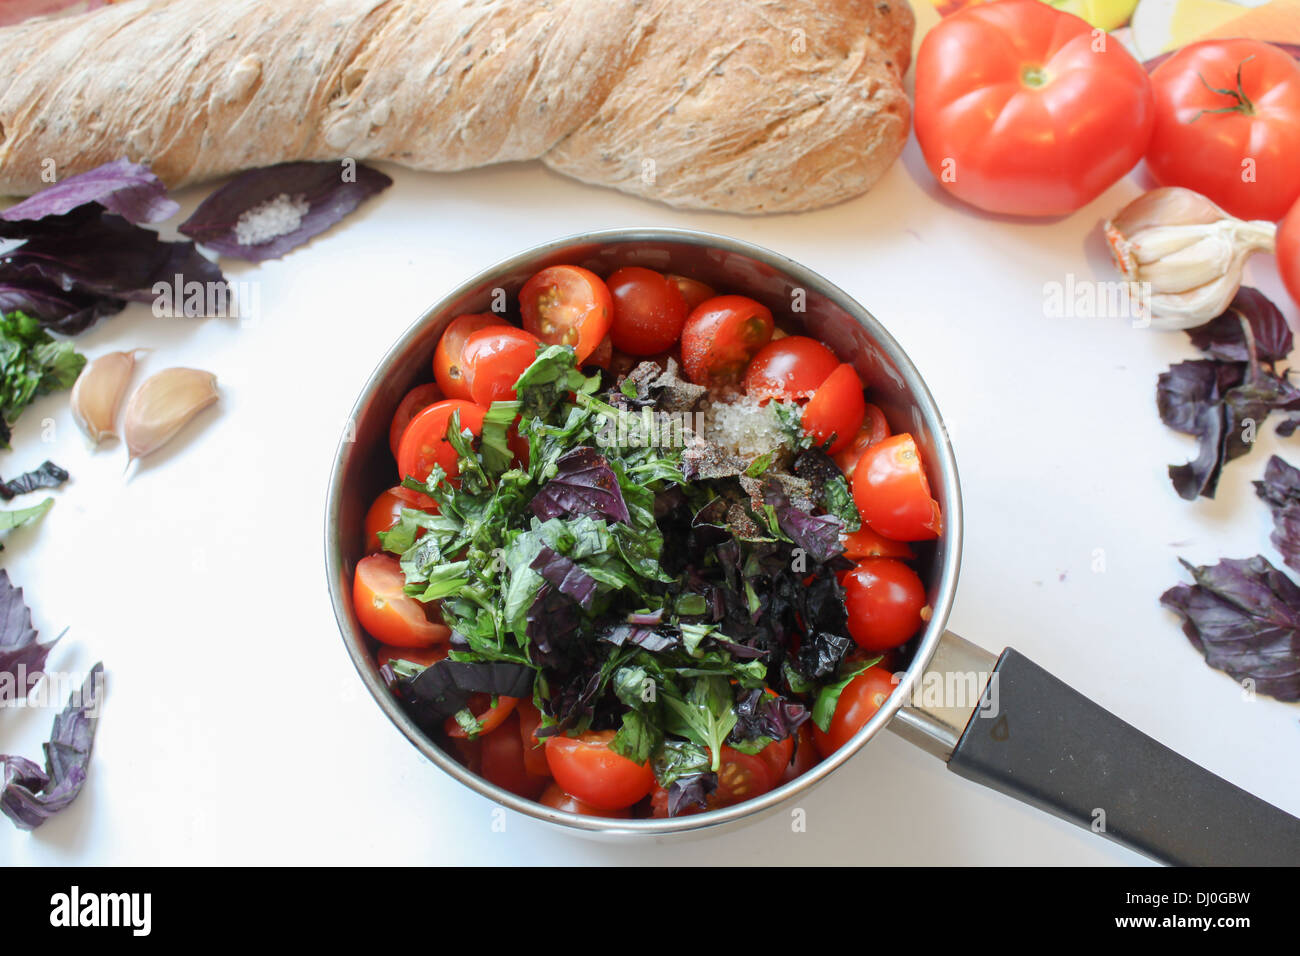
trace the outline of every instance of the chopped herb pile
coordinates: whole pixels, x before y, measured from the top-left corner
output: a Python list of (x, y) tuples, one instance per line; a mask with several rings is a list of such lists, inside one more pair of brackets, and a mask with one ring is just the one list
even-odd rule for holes
[(0, 448), (10, 448), (11, 428), (22, 412), (37, 396), (72, 387), (86, 360), (67, 341), (55, 341), (42, 327), (40, 322), (22, 312), (0, 314)]
[[(810, 716), (825, 729), (844, 685), (873, 662), (845, 659), (852, 647), (837, 572), (850, 567), (838, 538), (851, 509), (843, 477), (823, 452), (799, 447), (789, 473), (722, 454), (690, 429), (651, 426), (655, 414), (690, 411), (702, 400), (703, 390), (677, 379), (675, 364), (644, 363), (604, 393), (599, 379), (576, 370), (572, 348), (548, 345), (517, 382), (517, 400), (492, 405), (476, 448), (454, 417), (447, 436), (460, 457), (454, 482), (436, 467), (425, 483), (408, 478), (405, 484), (437, 501), (437, 513), (411, 509), (381, 539), (386, 550), (399, 554), (409, 593), (423, 601), (441, 600), (442, 617), (454, 632), (450, 657), (427, 668), (399, 660), (391, 669), (395, 689), (417, 722), (434, 734), (450, 716), (473, 733), (476, 719), (466, 706), (472, 693), (532, 697), (544, 716), (538, 735), (614, 730), (613, 750), (637, 762), (649, 761), (674, 813), (701, 805), (714, 789), (723, 744), (749, 754), (792, 734)], [(515, 417), (529, 450), (527, 465), (515, 466), (505, 438)]]

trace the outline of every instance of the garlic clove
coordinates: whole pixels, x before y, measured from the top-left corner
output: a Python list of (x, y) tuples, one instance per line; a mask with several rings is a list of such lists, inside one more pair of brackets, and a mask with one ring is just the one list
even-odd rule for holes
[(93, 444), (98, 445), (104, 438), (116, 436), (116, 419), (121, 402), (134, 370), (137, 350), (106, 353), (87, 363), (79, 375), (71, 391), (70, 404), (74, 419)]
[(163, 446), (198, 412), (216, 402), (218, 397), (216, 378), (212, 373), (196, 369), (178, 367), (164, 370), (147, 379), (130, 398), (124, 417), (124, 438), (132, 461), (150, 454)]

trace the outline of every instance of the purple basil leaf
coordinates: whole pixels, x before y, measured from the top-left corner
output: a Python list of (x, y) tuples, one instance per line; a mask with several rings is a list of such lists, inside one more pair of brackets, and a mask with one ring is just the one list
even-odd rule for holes
[(104, 690), (103, 664), (96, 664), (79, 690), (73, 691), (67, 706), (55, 719), (50, 741), (44, 745), (45, 770), (25, 758), (0, 754), (0, 763), (3, 767), (3, 788), (0, 792), (0, 809), (19, 829), (34, 830), (73, 802), (80, 793), (86, 778)]
[(87, 293), (64, 291), (56, 285), (41, 279), (0, 278), (0, 313), (20, 311), (38, 320), (45, 329), (65, 335), (76, 335), (95, 323), (99, 318), (119, 312), (126, 306), (124, 300)]
[(559, 457), (556, 462), (557, 474), (539, 489), (530, 506), (533, 513), (543, 520), (559, 517), (574, 517), (581, 516), (602, 517), (615, 522), (629, 522), (630, 516), (616, 477), (605, 458), (591, 447), (579, 446)]
[(572, 648), (573, 638), (577, 635), (581, 622), (574, 602), (560, 593), (548, 583), (543, 583), (525, 615), (526, 624), (525, 633), (535, 652), (535, 659), (549, 666), (557, 665), (567, 658)]
[(398, 681), (399, 693), (413, 719), (425, 731), (431, 733), (440, 729), (445, 718), (464, 708), (473, 693), (486, 693), (495, 696), (526, 697), (532, 695), (535, 671), (526, 665), (505, 661), (483, 662), (466, 662), (444, 659), (426, 668), (412, 677)]
[(804, 705), (767, 693), (760, 687), (742, 693), (735, 708), (738, 719), (730, 734), (731, 740), (744, 741), (767, 737), (774, 741), (789, 738), (811, 715)]
[(1300, 570), (1300, 469), (1296, 469), (1275, 454), (1270, 459), (1266, 467), (1263, 480), (1254, 482), (1257, 495), (1269, 505), (1274, 521), (1274, 528), (1270, 540), (1282, 556), (1287, 565), (1296, 570)]
[(26, 696), (39, 678), (50, 650), (59, 639), (43, 644), (38, 643), (38, 634), (32, 623), (30, 611), (24, 602), (22, 589), (12, 586), (6, 570), (0, 569), (0, 673), (8, 674), (16, 683), (18, 695)]
[(1243, 319), (1249, 324), (1258, 360), (1270, 363), (1283, 359), (1291, 352), (1294, 343), (1292, 332), (1284, 316), (1274, 303), (1256, 289), (1242, 286), (1226, 311), (1205, 325), (1186, 331), (1193, 344), (1212, 358), (1232, 362), (1245, 362), (1250, 360), (1249, 350), (1242, 324)]
[(81, 208), (63, 216), (35, 222), (0, 224), (0, 236), (25, 239), (21, 245), (0, 255), (0, 283), (23, 284), (40, 279), (65, 291), (117, 299), (151, 302), (157, 298), (154, 285), (196, 282), (215, 285), (225, 282), (219, 267), (202, 255), (191, 241), (165, 242), (155, 231), (136, 226), (113, 214), (88, 215)]
[(668, 787), (667, 811), (670, 817), (675, 817), (689, 809), (707, 809), (707, 797), (717, 789), (718, 783), (717, 774), (713, 772), (700, 772), (678, 776)]
[(1195, 436), (1204, 431), (1200, 421), (1200, 411), (1203, 406), (1219, 404), (1225, 392), (1244, 381), (1245, 368), (1243, 364), (1226, 364), (1206, 359), (1179, 362), (1158, 377), (1156, 400), (1158, 412), (1163, 423), (1176, 431)]
[(819, 631), (801, 639), (795, 663), (798, 673), (809, 681), (822, 681), (835, 675), (849, 650), (854, 646), (854, 642), (849, 638), (842, 635)]
[(7, 481), (0, 482), (0, 499), (7, 501), (18, 495), (25, 494), (40, 489), (57, 488), (69, 479), (69, 473), (52, 462), (47, 460), (39, 467)]
[(392, 185), (390, 177), (365, 165), (346, 165), (340, 162), (291, 162), (243, 172), (209, 196), (179, 228), (180, 232), (224, 255), (256, 262), (280, 257), (336, 224), (365, 200)]
[(133, 223), (155, 223), (169, 218), (179, 211), (179, 204), (167, 198), (165, 186), (149, 168), (123, 158), (105, 164), (52, 185), (0, 213), (0, 218), (9, 221), (33, 220), (62, 215), (88, 203), (97, 203)]
[(530, 566), (535, 571), (561, 594), (567, 596), (585, 610), (589, 609), (597, 591), (597, 581), (571, 559), (556, 552), (548, 546), (543, 546)]
[(631, 644), (652, 653), (657, 653), (675, 648), (680, 644), (678, 635), (660, 632), (653, 626), (640, 625), (628, 622), (622, 622), (603, 626), (596, 631), (597, 640), (604, 641), (618, 647)]
[(1224, 559), (1215, 565), (1195, 567), (1183, 561), (1196, 583), (1176, 586), (1163, 593), (1159, 602), (1183, 617), (1183, 631), (1194, 646), (1202, 652), (1208, 665), (1231, 675), (1236, 681), (1252, 680), (1258, 692), (1286, 701), (1300, 700), (1300, 588), (1260, 555), (1246, 560)]
[(843, 553), (843, 546), (839, 538), (845, 524), (834, 515), (813, 515), (794, 506), (776, 481), (768, 479), (763, 486), (763, 502), (774, 509), (779, 527), (787, 535), (815, 561), (825, 562)]

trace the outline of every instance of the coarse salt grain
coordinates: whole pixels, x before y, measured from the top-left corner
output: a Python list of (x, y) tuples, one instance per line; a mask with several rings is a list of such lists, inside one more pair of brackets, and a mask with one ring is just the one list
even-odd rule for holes
[(743, 458), (751, 459), (775, 450), (784, 445), (787, 437), (781, 429), (774, 402), (763, 404), (750, 396), (739, 396), (730, 401), (715, 401), (706, 408), (704, 422), (704, 438)]
[(310, 207), (305, 195), (290, 196), (284, 192), (244, 212), (235, 224), (235, 238), (240, 245), (249, 246), (260, 245), (297, 230)]

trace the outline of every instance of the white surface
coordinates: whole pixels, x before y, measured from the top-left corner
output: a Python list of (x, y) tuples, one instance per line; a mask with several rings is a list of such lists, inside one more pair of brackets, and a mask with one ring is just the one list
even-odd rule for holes
[[(590, 229), (642, 225), (688, 226), (753, 240), (815, 268), (860, 299), (891, 329), (922, 370), (953, 428), (968, 518), (962, 580), (951, 627), (993, 651), (1010, 644), (1160, 741), (1293, 813), (1300, 813), (1299, 709), (1268, 700), (1245, 702), (1232, 680), (1206, 667), (1156, 598), (1184, 576), (1176, 561), (1268, 554), (1269, 514), (1250, 489), (1276, 442), (1270, 424), (1258, 450), (1227, 468), (1217, 502), (1184, 503), (1172, 492), (1164, 468), (1193, 454), (1192, 442), (1162, 427), (1153, 405), (1156, 374), (1193, 351), (1182, 334), (1134, 330), (1122, 319), (1046, 319), (1043, 282), (1112, 277), (1096, 225), (1141, 190), (1136, 174), (1076, 215), (1054, 223), (1008, 223), (978, 216), (939, 195), (913, 144), (871, 195), (821, 213), (767, 218), (682, 213), (563, 179), (532, 165), (441, 176), (393, 172), (397, 184), (323, 239), (260, 268), (224, 263), (231, 279), (260, 282), (262, 321), (155, 319), (143, 305), (102, 323), (77, 341), (86, 354), (151, 345), (137, 378), (172, 364), (215, 371), (223, 401), (125, 482), (120, 445), (89, 453), (60, 394), (26, 412), (2, 468), (8, 475), (52, 457), (75, 476), (41, 526), (9, 534), (1, 560), (27, 595), (43, 636), (70, 628), (49, 666), (73, 670), (104, 659), (110, 687), (88, 784), (76, 805), (33, 835), (0, 824), (0, 863), (816, 863), (1135, 864), (1142, 858), (949, 774), (939, 762), (886, 733), (803, 801), (808, 832), (794, 834), (784, 812), (734, 834), (662, 846), (593, 843), (506, 813), (504, 833), (494, 829), (494, 807), (428, 765), (386, 720), (356, 679), (328, 607), (322, 555), (324, 488), (335, 446), (360, 385), (394, 338), (430, 303), (472, 273), (533, 244)], [(0, 750), (38, 756), (52, 711), (0, 714)], [(1280, 303), (1285, 300), (1268, 258), (1253, 262), (1250, 278)], [(44, 418), (54, 420), (52, 441), (41, 443)], [(1105, 571), (1093, 572), (1094, 551), (1104, 549)], [(184, 215), (206, 191), (188, 192)]]

